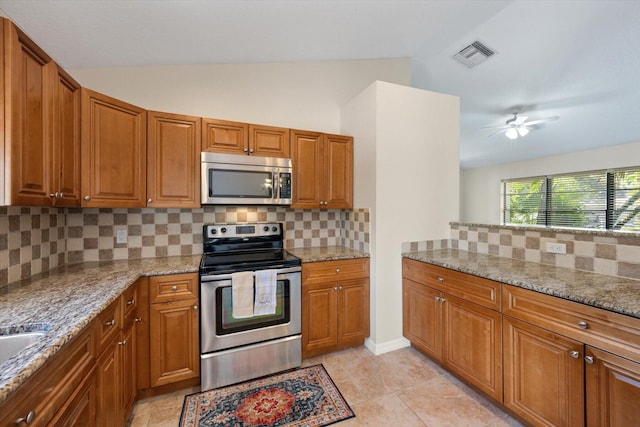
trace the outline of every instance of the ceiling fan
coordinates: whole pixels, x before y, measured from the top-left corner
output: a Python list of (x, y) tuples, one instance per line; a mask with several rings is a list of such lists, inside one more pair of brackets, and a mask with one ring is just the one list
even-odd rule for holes
[(527, 116), (518, 116), (519, 113), (513, 112), (513, 117), (507, 120), (503, 126), (488, 126), (482, 128), (491, 129), (498, 129), (487, 136), (490, 137), (502, 133), (504, 133), (506, 137), (512, 140), (525, 136), (531, 131), (530, 127), (549, 121), (555, 121), (559, 119), (559, 116), (555, 116), (529, 121)]

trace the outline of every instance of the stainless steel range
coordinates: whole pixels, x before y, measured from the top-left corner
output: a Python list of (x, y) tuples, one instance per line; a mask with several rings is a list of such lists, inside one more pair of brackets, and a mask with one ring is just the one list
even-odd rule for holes
[(221, 224), (204, 226), (204, 253), (200, 267), (200, 285), (201, 385), (203, 391), (293, 368), (301, 365), (301, 261), (283, 250), (283, 231), (281, 223), (262, 223), (258, 224)]

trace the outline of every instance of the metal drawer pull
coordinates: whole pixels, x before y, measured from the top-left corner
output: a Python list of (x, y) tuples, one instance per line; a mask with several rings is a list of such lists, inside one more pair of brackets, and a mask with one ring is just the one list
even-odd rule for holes
[(444, 282), (444, 278), (440, 277), (438, 277), (437, 280), (439, 283), (443, 283)]
[(586, 321), (580, 321), (579, 323), (578, 321), (578, 326), (583, 329), (587, 329), (588, 327), (588, 325)]
[(135, 299), (132, 299), (126, 302), (128, 303), (125, 303), (129, 306), (134, 305), (135, 303)]
[(575, 359), (577, 359), (581, 356), (580, 355), (578, 351), (571, 351), (570, 354), (571, 357)]
[(105, 322), (105, 326), (114, 326), (116, 322), (115, 323), (115, 319), (113, 319), (110, 321)]
[(176, 287), (175, 285), (171, 287), (172, 292), (173, 291), (177, 291), (178, 287), (177, 289), (177, 285)]
[(138, 323), (142, 322), (142, 318), (138, 317), (134, 319), (136, 323)]
[(17, 425), (23, 423), (27, 424), (31, 424), (34, 420), (37, 413), (33, 410), (26, 415), (26, 417), (23, 417), (16, 419), (15, 424)]
[(197, 311), (198, 310), (198, 306), (196, 304), (194, 307), (193, 305), (193, 310)]
[(127, 340), (122, 340), (124, 341), (119, 341), (118, 344), (121, 345), (125, 345), (127, 344)]
[(587, 363), (592, 364), (594, 363), (594, 358), (591, 356), (586, 356), (584, 359)]
[(340, 273), (340, 269), (338, 267), (336, 270), (336, 273)]

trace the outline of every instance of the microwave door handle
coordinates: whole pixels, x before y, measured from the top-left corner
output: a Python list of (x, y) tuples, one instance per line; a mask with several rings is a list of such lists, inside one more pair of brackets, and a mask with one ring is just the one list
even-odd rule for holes
[(273, 185), (273, 193), (272, 198), (276, 200), (280, 199), (280, 184), (279, 179), (280, 181), (280, 176), (279, 172), (273, 172), (273, 177), (272, 181)]

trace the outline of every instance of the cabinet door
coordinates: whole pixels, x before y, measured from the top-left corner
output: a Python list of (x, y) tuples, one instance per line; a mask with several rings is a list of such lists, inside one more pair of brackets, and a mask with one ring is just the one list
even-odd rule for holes
[(166, 113), (149, 112), (148, 116), (147, 187), (147, 205), (151, 207), (162, 207), (195, 208), (200, 207), (200, 154), (201, 132), (201, 119), (197, 117), (185, 116)]
[(502, 317), (501, 313), (468, 302), (445, 293), (443, 317), (444, 330), (443, 347), (443, 365), (478, 388), (496, 400), (501, 400), (502, 396)]
[(340, 209), (352, 208), (353, 202), (353, 137), (334, 135), (324, 135), (323, 153), (324, 159), (324, 165), (323, 169), (325, 174), (321, 181), (324, 188), (324, 194), (320, 197), (324, 202), (323, 208)]
[(122, 376), (120, 353), (120, 347), (116, 339), (105, 350), (98, 360), (96, 373), (97, 385), (97, 425), (105, 427), (120, 426), (123, 420), (121, 405), (122, 400), (121, 393), (121, 374)]
[(58, 206), (81, 206), (80, 187), (80, 85), (61, 68), (56, 63), (53, 87), (53, 118), (52, 125), (53, 129), (52, 144), (53, 157), (52, 176), (52, 186), (51, 191), (54, 195), (54, 203)]
[(96, 379), (93, 371), (74, 392), (74, 393), (47, 425), (53, 427), (70, 427), (74, 426), (89, 427), (94, 427), (96, 424)]
[(442, 304), (439, 299), (442, 294), (438, 291), (407, 279), (403, 279), (403, 335), (410, 340), (412, 345), (421, 351), (438, 361), (442, 361)]
[(322, 170), (324, 166), (322, 159), (322, 134), (313, 132), (295, 131), (291, 131), (291, 141), (293, 172), (293, 202), (290, 208), (319, 208), (321, 200), (321, 188)]
[(249, 125), (249, 153), (252, 155), (268, 157), (275, 157), (290, 158), (290, 152), (289, 129), (284, 128), (256, 125)]
[(138, 281), (138, 298), (139, 302), (137, 310), (137, 315), (134, 320), (137, 323), (136, 328), (136, 354), (137, 360), (136, 364), (137, 384), (137, 389), (140, 390), (150, 387), (150, 334), (149, 293), (149, 277), (141, 277)]
[(150, 356), (151, 386), (157, 386), (171, 383), (199, 376), (199, 338), (197, 299), (193, 299), (167, 303), (155, 304), (150, 305)]
[(557, 426), (584, 426), (584, 404), (583, 347), (582, 343), (520, 321), (504, 316), (504, 404), (521, 417), (534, 425)]
[(51, 147), (51, 90), (50, 67), (55, 65), (44, 52), (13, 24), (4, 23), (9, 27), (5, 34), (8, 38), (8, 45), (10, 50), (8, 79), (10, 83), (10, 105), (6, 113), (10, 118), (6, 130), (6, 137), (10, 147), (10, 205), (51, 205), (54, 200), (50, 197), (52, 156)]
[(82, 151), (82, 205), (89, 207), (146, 207), (146, 117), (145, 110), (110, 97), (82, 88)]
[(303, 284), (302, 291), (302, 352), (303, 358), (312, 356), (323, 353), (336, 347), (338, 343), (337, 328), (337, 309), (338, 287), (337, 283), (323, 283), (325, 284), (307, 285)]
[(123, 411), (123, 416), (127, 416), (135, 401), (137, 390), (137, 355), (136, 348), (137, 342), (136, 329), (136, 325), (133, 321), (130, 326), (122, 332), (121, 339), (119, 342), (122, 360), (122, 368), (121, 372), (122, 378), (122, 394), (121, 407)]
[(248, 141), (248, 124), (244, 123), (211, 119), (206, 118), (202, 120), (202, 151), (232, 154), (249, 154)]
[(338, 341), (340, 346), (349, 346), (361, 344), (366, 337), (369, 336), (369, 279), (357, 279), (339, 282), (337, 321), (338, 333)]
[(587, 425), (595, 427), (623, 427), (637, 425), (640, 419), (640, 364), (591, 347), (586, 348), (586, 389)]

